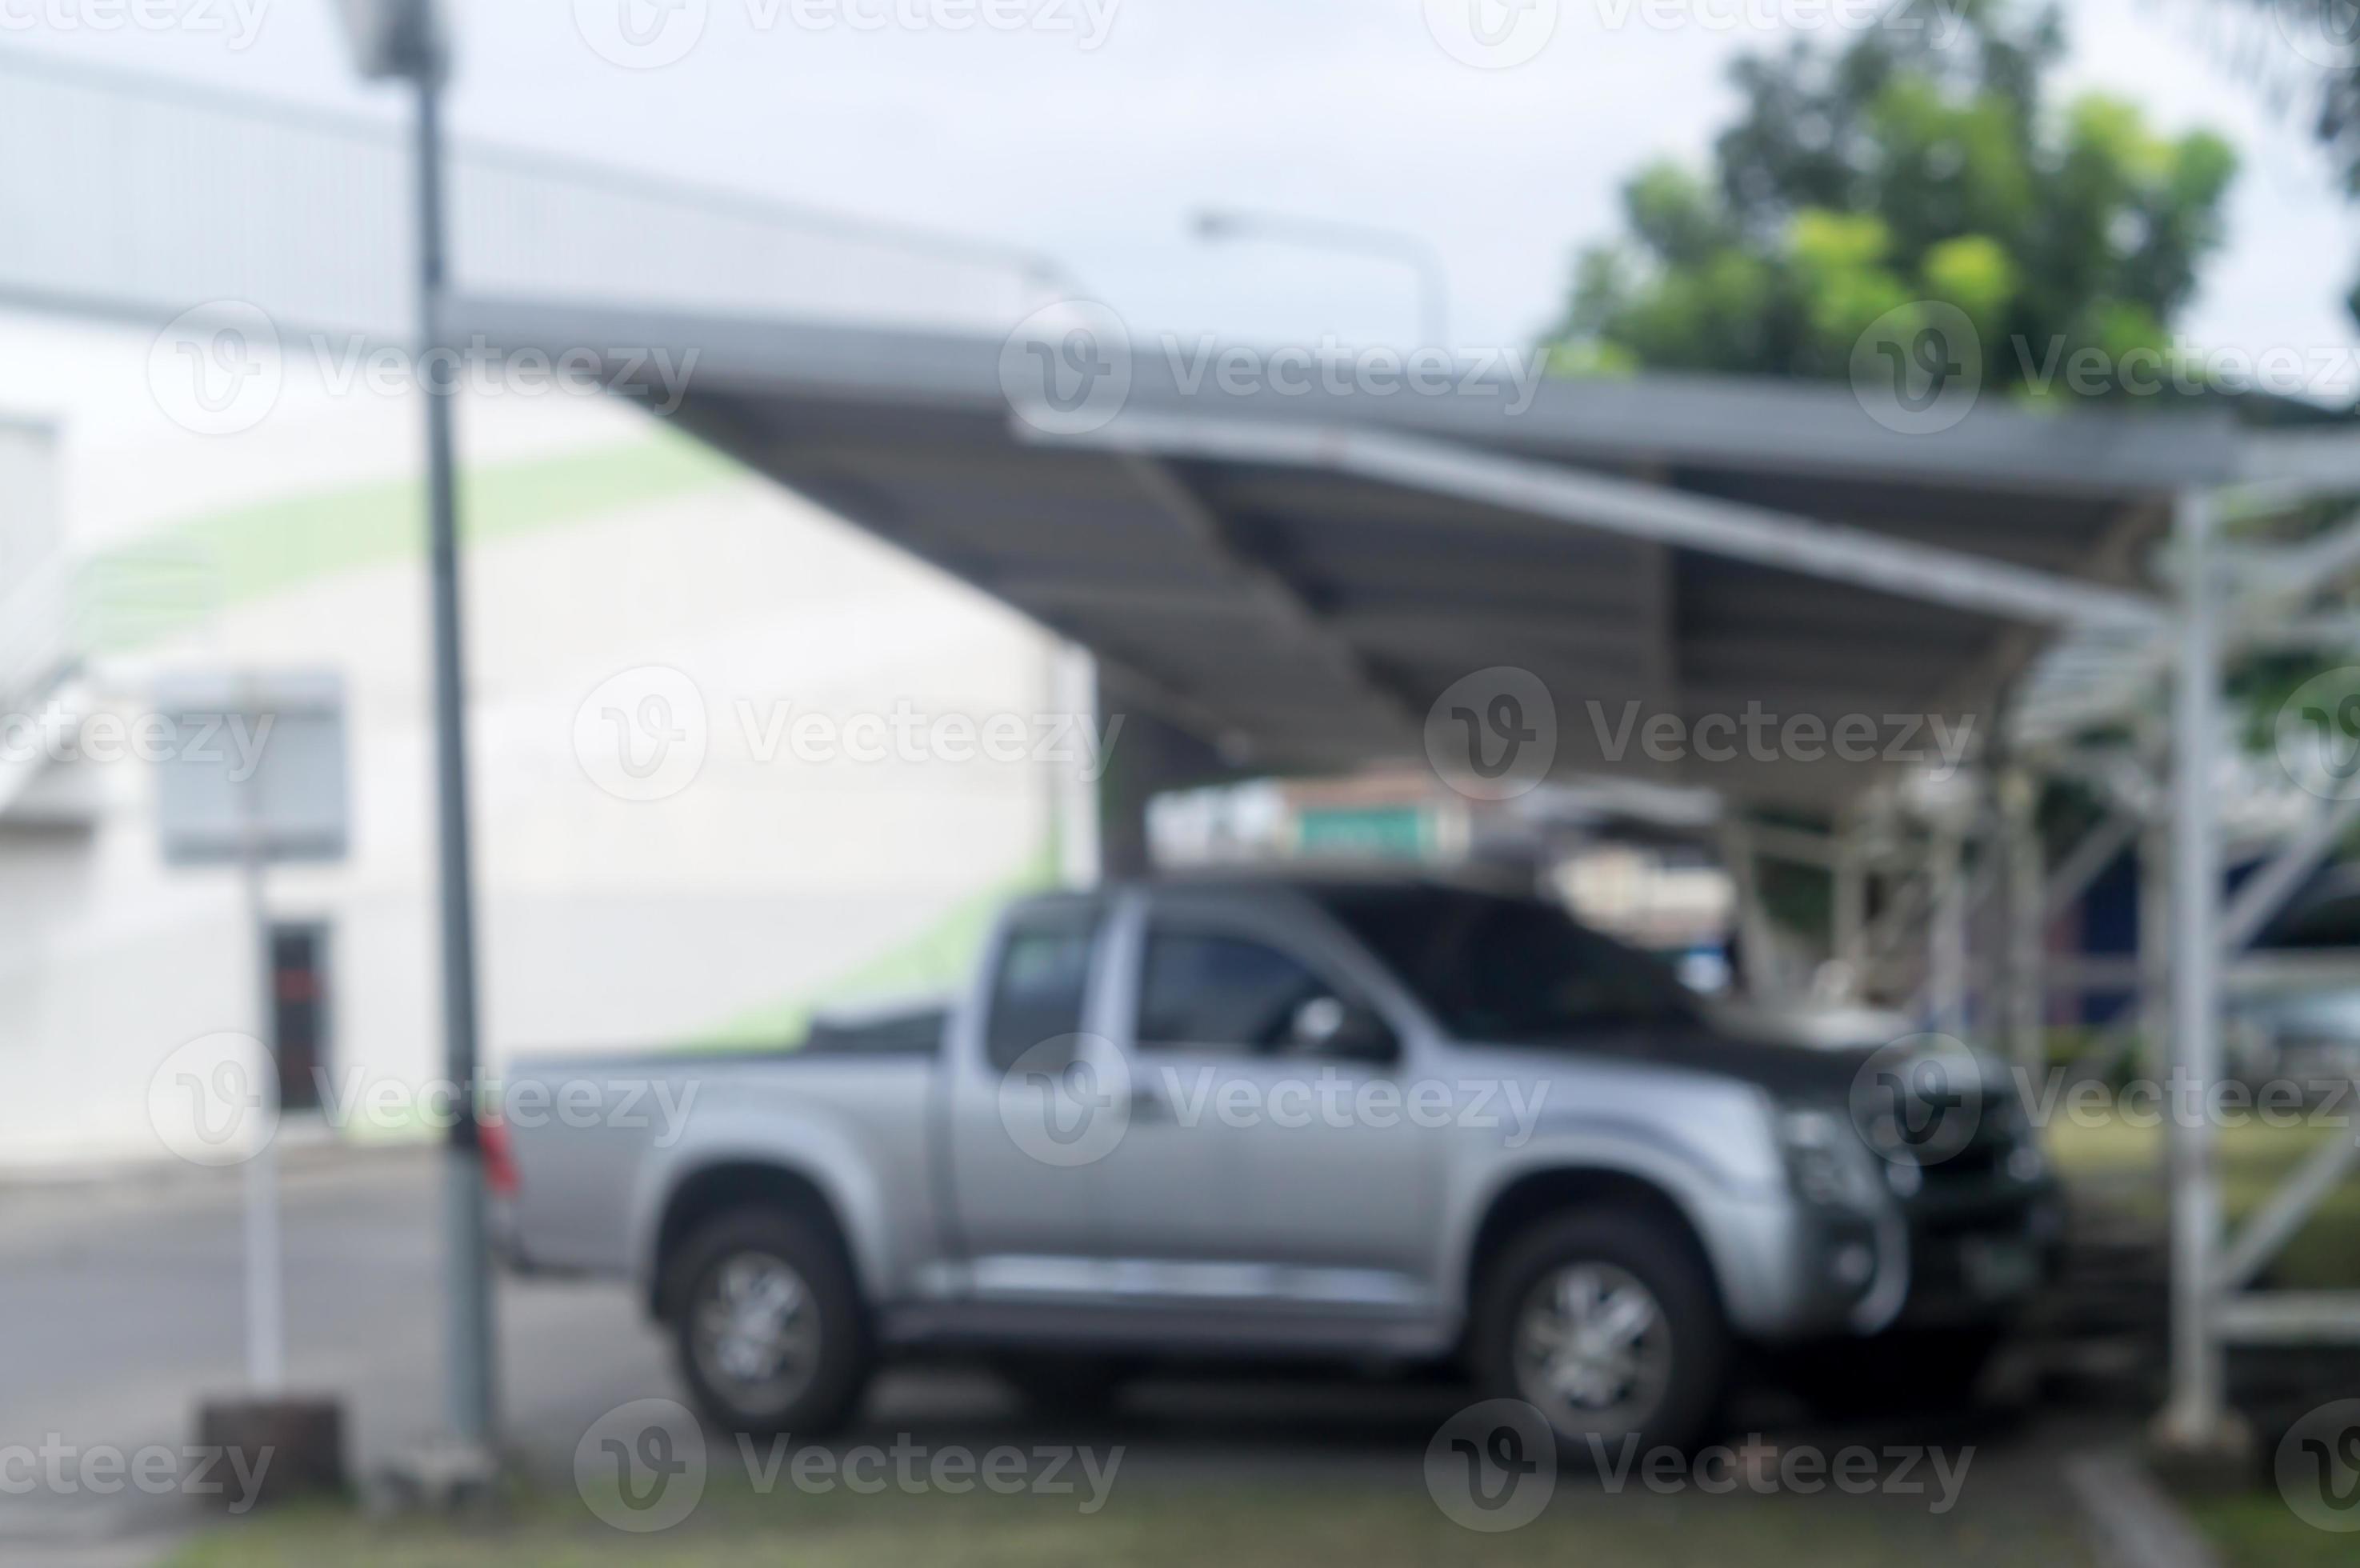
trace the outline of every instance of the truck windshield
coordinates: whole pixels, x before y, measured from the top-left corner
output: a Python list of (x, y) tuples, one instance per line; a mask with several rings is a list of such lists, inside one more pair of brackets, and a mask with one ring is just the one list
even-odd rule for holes
[(1546, 1044), (1593, 1038), (1602, 1028), (1648, 1022), (1690, 1022), (1699, 1017), (1686, 989), (1655, 959), (1582, 928), (1559, 909), (1540, 900), (1434, 887), (1334, 887), (1311, 890), (1320, 903), (1378, 956), (1450, 1034), (1462, 1040)]

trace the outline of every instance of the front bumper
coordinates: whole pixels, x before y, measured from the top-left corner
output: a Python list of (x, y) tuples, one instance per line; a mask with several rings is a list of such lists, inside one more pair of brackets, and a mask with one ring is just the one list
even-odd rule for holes
[(1777, 1309), (1749, 1326), (1762, 1338), (1781, 1342), (1872, 1335), (1893, 1328), (1963, 1327), (2004, 1323), (2016, 1315), (2055, 1275), (2063, 1223), (2061, 1197), (2047, 1176), (2027, 1182), (1995, 1173), (1988, 1178), (1932, 1181), (1908, 1198), (1895, 1198), (1874, 1211), (1798, 1205), (1786, 1237)]
[(2038, 1181), (1928, 1194), (1909, 1208), (1910, 1279), (1896, 1324), (1904, 1328), (1972, 1326), (2010, 1319), (2056, 1277), (2065, 1221), (2061, 1195), (2052, 1180)]

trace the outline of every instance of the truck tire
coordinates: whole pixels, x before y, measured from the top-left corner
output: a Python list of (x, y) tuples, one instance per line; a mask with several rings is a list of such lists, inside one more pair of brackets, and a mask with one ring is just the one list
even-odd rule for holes
[(790, 1431), (817, 1435), (839, 1428), (856, 1410), (872, 1369), (873, 1349), (866, 1314), (839, 1244), (819, 1226), (798, 1215), (770, 1207), (729, 1210), (698, 1225), (666, 1260), (661, 1294), (682, 1377), (701, 1411), (720, 1427), (761, 1437)]
[(1664, 1219), (1626, 1207), (1572, 1213), (1538, 1223), (1511, 1241), (1482, 1276), (1471, 1319), (1470, 1361), (1488, 1397), (1524, 1400), (1546, 1416), (1568, 1460), (1590, 1464), (1601, 1443), (1612, 1462), (1627, 1440), (1636, 1438), (1640, 1456), (1660, 1446), (1686, 1450), (1701, 1439), (1720, 1411), (1731, 1356), (1730, 1337), (1710, 1270), (1689, 1244), (1667, 1234)]

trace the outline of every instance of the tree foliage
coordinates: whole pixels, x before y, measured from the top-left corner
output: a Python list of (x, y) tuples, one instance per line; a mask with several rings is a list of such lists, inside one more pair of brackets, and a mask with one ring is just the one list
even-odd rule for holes
[(1743, 112), (1717, 140), (1709, 175), (1662, 161), (1642, 169), (1622, 191), (1626, 236), (1580, 256), (1568, 311), (1552, 339), (1557, 366), (1570, 373), (1638, 366), (1841, 378), (1864, 330), (1888, 312), (1941, 300), (1966, 313), (1984, 345), (1986, 385), (2064, 393), (2058, 369), (2079, 349), (2097, 347), (2114, 366), (2132, 349), (2169, 350), (2170, 325), (2223, 237), (2222, 202), (2236, 171), (2234, 150), (2217, 135), (2158, 136), (2133, 104), (2096, 95), (2052, 104), (2049, 84), (2063, 46), (2054, 10), (2019, 18), (1997, 0), (1935, 7), (1912, 0), (1838, 50), (1798, 46), (1778, 56), (1747, 56), (1733, 68)]

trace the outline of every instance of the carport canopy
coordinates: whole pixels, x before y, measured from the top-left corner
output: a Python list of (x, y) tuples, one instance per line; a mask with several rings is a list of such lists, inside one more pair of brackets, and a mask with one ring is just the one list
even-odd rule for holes
[[(459, 332), (508, 350), (600, 351), (628, 391), (648, 350), (696, 356), (677, 421), (749, 466), (1092, 649), (1123, 691), (1254, 772), (1319, 772), (1422, 756), (1428, 712), (1462, 678), (1502, 665), (1532, 672), (1555, 701), (1558, 779), (1613, 774), (1710, 787), (1737, 804), (1825, 812), (1885, 776), (1898, 721), (1932, 719), (1986, 737), (2011, 683), (2054, 635), (2080, 626), (2161, 628), (2167, 605), (2142, 574), (2180, 494), (2238, 478), (2238, 434), (2223, 413), (2026, 412), (1988, 395), (1955, 426), (1923, 435), (1886, 429), (1848, 387), (1689, 376), (1545, 380), (1529, 400), (1504, 373), (1459, 373), (1440, 394), (1317, 376), (1226, 387), (1192, 345), (1132, 344), (1120, 406), (1099, 423), (1028, 407), (1003, 339), (637, 312), (581, 305), (469, 300), (454, 309)], [(1638, 725), (1668, 713), (1668, 736), (1722, 737), (1751, 712), (1772, 726), (1864, 715), (1879, 726), (1874, 760), (1822, 746), (1767, 761), (1750, 746), (1643, 745)]]

